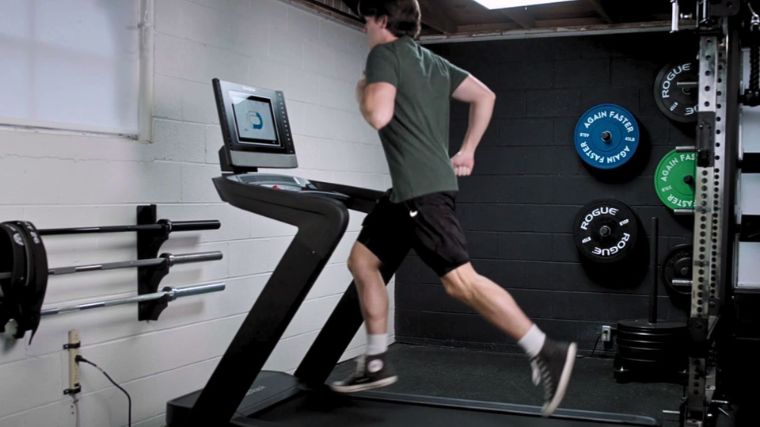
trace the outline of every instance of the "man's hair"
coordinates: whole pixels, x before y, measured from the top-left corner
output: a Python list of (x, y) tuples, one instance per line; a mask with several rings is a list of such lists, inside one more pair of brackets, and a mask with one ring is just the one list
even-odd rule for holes
[(388, 18), (387, 28), (391, 33), (397, 37), (408, 36), (415, 38), (419, 35), (421, 28), (421, 17), (420, 8), (417, 0), (359, 0), (357, 7), (359, 15), (363, 17), (372, 17), (378, 19), (384, 16)]

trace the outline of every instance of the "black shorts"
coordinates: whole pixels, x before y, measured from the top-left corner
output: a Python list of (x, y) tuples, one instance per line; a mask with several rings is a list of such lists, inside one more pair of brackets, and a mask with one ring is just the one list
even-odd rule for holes
[(422, 196), (399, 203), (390, 202), (388, 194), (381, 198), (375, 208), (366, 217), (363, 222), (363, 227), (357, 239), (385, 264), (403, 258), (412, 247), (421, 259), (441, 277), (460, 266), (470, 262), (464, 233), (455, 213), (455, 192), (439, 192)]

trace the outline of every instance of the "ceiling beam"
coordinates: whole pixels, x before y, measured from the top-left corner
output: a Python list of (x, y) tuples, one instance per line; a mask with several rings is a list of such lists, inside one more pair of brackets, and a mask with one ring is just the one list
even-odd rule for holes
[[(479, 31), (469, 32), (462, 31), (458, 34), (439, 36), (424, 36), (419, 39), (423, 45), (442, 43), (475, 42), (482, 41), (552, 37), (575, 36), (583, 36), (634, 33), (653, 32), (666, 32), (671, 30), (671, 21), (649, 21), (647, 22), (612, 24), (588, 25), (577, 27), (554, 27), (525, 29), (514, 29), (499, 31), (496, 27), (489, 32), (483, 33)], [(693, 19), (688, 25), (695, 25)], [(459, 28), (465, 30), (465, 25)], [(483, 30), (481, 26), (478, 30)]]
[(527, 11), (527, 6), (522, 8), (513, 8), (503, 9), (499, 10), (500, 13), (508, 18), (520, 26), (521, 28), (526, 29), (533, 28), (535, 22), (533, 15)]
[(610, 17), (606, 12), (601, 4), (600, 0), (586, 0), (587, 3), (591, 5), (594, 10), (600, 17), (604, 23), (609, 24), (613, 23), (613, 21)]
[(326, 0), (283, 0), (292, 5), (299, 8), (308, 10), (331, 19), (348, 25), (355, 28), (361, 29), (363, 24), (359, 17), (355, 15), (353, 11), (348, 6), (343, 3), (330, 3)]
[(450, 34), (458, 32), (457, 24), (445, 13), (440, 5), (436, 7), (434, 4), (436, 0), (428, 0), (424, 1), (419, 1), (423, 23), (431, 28), (444, 34)]
[(506, 22), (502, 23), (474, 24), (462, 25), (458, 27), (459, 31), (451, 36), (456, 36), (460, 34), (471, 34), (498, 33), (508, 31), (519, 30), (521, 31), (525, 29), (518, 27), (514, 22)]

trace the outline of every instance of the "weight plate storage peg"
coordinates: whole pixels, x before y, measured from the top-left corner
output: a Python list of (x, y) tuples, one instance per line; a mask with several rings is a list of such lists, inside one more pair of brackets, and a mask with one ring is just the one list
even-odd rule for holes
[(691, 61), (685, 61), (675, 64), (671, 64), (664, 66), (655, 78), (654, 89), (654, 96), (657, 106), (665, 116), (672, 120), (683, 123), (696, 122), (697, 116), (698, 92), (697, 88), (698, 82), (698, 63)]
[(603, 169), (612, 169), (620, 167), (632, 159), (638, 147), (640, 134), (638, 124), (632, 113), (620, 106), (613, 104), (600, 104), (589, 109), (581, 116), (576, 125), (574, 140), (576, 151), (583, 161), (594, 168)]
[(655, 172), (654, 179), (655, 190), (659, 198), (665, 206), (671, 209), (694, 209), (694, 193), (696, 165), (695, 161), (696, 157), (695, 152), (681, 152), (673, 150), (665, 155), (659, 162)]
[(588, 203), (579, 210), (575, 220), (573, 233), (576, 246), (582, 256), (586, 259), (596, 263), (615, 263), (623, 261), (630, 257), (634, 251), (636, 244), (639, 227), (639, 222), (634, 212), (625, 203), (612, 199), (600, 199)]

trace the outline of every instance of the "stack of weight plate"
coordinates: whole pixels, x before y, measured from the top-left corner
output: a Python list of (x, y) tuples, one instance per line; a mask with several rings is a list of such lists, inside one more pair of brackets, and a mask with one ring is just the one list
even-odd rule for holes
[(621, 320), (617, 326), (617, 342), (618, 350), (614, 362), (616, 378), (620, 381), (626, 381), (636, 379), (679, 379), (684, 373), (688, 363), (687, 348), (687, 329), (685, 324), (681, 322), (658, 322), (652, 323), (645, 319)]
[[(615, 376), (618, 381), (641, 380), (684, 380), (688, 362), (688, 331), (685, 322), (666, 321), (658, 322), (656, 313), (657, 287), (657, 249), (654, 245), (652, 249), (654, 259), (650, 265), (653, 269), (652, 305), (648, 319), (621, 320), (617, 325), (617, 351), (614, 362)], [(682, 123), (693, 123), (697, 117), (697, 93), (696, 88), (698, 65), (693, 61), (686, 60), (679, 63), (667, 64), (659, 73), (654, 84), (654, 93), (657, 106), (669, 119)], [(663, 157), (657, 167), (654, 178), (655, 188), (658, 196), (665, 206), (675, 211), (693, 211), (694, 196), (695, 152), (672, 150)], [(674, 251), (668, 258), (663, 272), (669, 291), (688, 301), (690, 286), (686, 288), (682, 284), (690, 274), (690, 249), (679, 247), (679, 252)], [(651, 242), (656, 246), (657, 236), (655, 221)]]
[(659, 236), (658, 218), (653, 216), (650, 233), (650, 256), (651, 288), (648, 319), (620, 320), (617, 326), (617, 350), (614, 366), (616, 379), (622, 382), (630, 380), (674, 380), (680, 382), (685, 378), (688, 361), (688, 335), (686, 323), (675, 321), (657, 321), (658, 284)]

